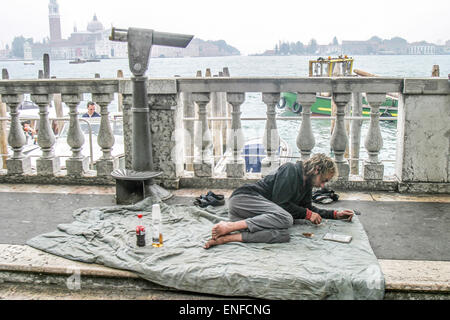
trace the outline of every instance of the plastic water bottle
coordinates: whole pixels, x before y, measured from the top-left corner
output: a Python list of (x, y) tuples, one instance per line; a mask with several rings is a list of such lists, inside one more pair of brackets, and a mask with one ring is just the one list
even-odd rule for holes
[(161, 247), (163, 244), (163, 239), (161, 227), (162, 227), (161, 220), (161, 214), (160, 205), (158, 204), (153, 204), (152, 209), (152, 221), (153, 225), (152, 236), (152, 246), (155, 247)]

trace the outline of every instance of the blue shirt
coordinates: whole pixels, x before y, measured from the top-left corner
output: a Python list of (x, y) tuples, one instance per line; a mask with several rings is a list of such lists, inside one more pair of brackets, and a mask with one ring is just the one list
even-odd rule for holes
[(91, 117), (88, 113), (83, 114), (82, 117), (85, 118), (100, 117), (100, 113), (99, 115), (98, 113), (94, 111), (94, 112)]

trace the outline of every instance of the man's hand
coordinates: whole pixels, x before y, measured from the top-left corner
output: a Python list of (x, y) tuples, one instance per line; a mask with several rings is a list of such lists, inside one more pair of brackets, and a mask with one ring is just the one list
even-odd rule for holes
[(354, 214), (355, 213), (351, 210), (343, 210), (341, 211), (337, 211), (336, 214), (336, 218), (340, 220), (346, 220), (350, 222), (351, 221)]
[(313, 223), (316, 224), (320, 224), (322, 220), (322, 217), (318, 214), (314, 212), (313, 211), (309, 220)]

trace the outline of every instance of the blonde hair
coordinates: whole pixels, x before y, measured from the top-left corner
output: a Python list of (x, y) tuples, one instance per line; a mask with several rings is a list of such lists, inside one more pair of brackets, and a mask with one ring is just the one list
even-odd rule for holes
[(331, 180), (336, 180), (338, 175), (338, 169), (336, 164), (334, 160), (322, 153), (312, 155), (307, 161), (303, 161), (303, 167), (304, 175), (308, 177), (312, 177), (312, 176), (316, 175), (316, 169), (318, 175), (327, 175), (332, 174), (333, 176)]

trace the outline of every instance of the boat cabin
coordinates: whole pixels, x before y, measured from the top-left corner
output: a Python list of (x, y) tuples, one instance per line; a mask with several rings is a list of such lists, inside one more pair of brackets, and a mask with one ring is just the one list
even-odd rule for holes
[(352, 75), (353, 62), (353, 58), (345, 56), (340, 56), (336, 58), (328, 57), (327, 59), (320, 57), (316, 60), (309, 60), (309, 77), (325, 77), (348, 76)]

